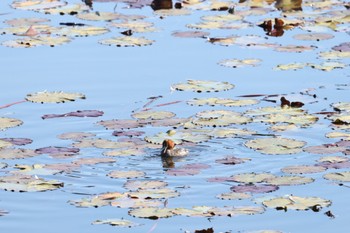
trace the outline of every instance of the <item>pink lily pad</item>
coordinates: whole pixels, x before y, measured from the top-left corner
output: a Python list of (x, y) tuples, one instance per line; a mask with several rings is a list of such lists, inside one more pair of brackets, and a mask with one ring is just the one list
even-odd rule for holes
[(241, 193), (247, 192), (256, 193), (266, 193), (275, 191), (279, 189), (279, 187), (275, 185), (269, 185), (261, 184), (257, 185), (253, 184), (244, 184), (246, 185), (241, 185), (230, 187), (231, 191)]
[(316, 165), (319, 166), (329, 169), (339, 169), (350, 168), (350, 161), (344, 161), (340, 162), (322, 162)]
[(33, 140), (28, 138), (1, 138), (0, 140), (8, 142), (14, 145), (19, 146), (30, 144), (34, 141)]
[(79, 110), (75, 112), (71, 112), (63, 114), (47, 114), (42, 116), (42, 119), (61, 118), (64, 117), (99, 117), (103, 115), (104, 113), (103, 111), (91, 110)]
[(350, 42), (344, 42), (346, 43), (342, 43), (336, 46), (332, 47), (333, 50), (341, 52), (350, 52)]
[(49, 146), (51, 147), (46, 147), (40, 148), (35, 150), (36, 153), (41, 154), (59, 154), (63, 153), (68, 154), (77, 154), (80, 150), (79, 148), (75, 148), (61, 147)]

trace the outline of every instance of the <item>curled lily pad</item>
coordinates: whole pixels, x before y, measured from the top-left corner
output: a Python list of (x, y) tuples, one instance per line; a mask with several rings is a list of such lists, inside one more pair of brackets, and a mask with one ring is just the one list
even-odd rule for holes
[(234, 85), (227, 82), (212, 81), (196, 80), (188, 80), (187, 83), (180, 83), (172, 85), (172, 88), (176, 90), (182, 91), (186, 91), (203, 92), (213, 92), (226, 91), (234, 88), (235, 86)]
[(208, 126), (214, 126), (212, 127), (221, 126), (227, 126), (233, 124), (244, 124), (248, 123), (252, 121), (252, 119), (243, 115), (240, 113), (232, 111), (224, 110), (214, 110), (210, 111), (205, 111), (197, 113), (196, 115), (199, 119), (194, 119), (192, 122), (197, 125)]
[(0, 118), (0, 130), (5, 130), (9, 128), (16, 127), (21, 125), (24, 123), (21, 120), (13, 118), (1, 117)]
[(107, 39), (100, 40), (99, 43), (103, 45), (110, 45), (108, 46), (114, 45), (118, 47), (125, 47), (144, 46), (150, 45), (155, 42), (154, 41), (141, 37), (134, 37), (128, 36), (125, 36), (121, 37), (115, 37)]
[(132, 118), (133, 117), (137, 119), (141, 119), (144, 120), (148, 119), (157, 120), (169, 118), (171, 118), (175, 116), (175, 114), (171, 112), (165, 111), (143, 111), (139, 112), (132, 114)]
[(255, 150), (261, 152), (259, 153), (268, 154), (293, 154), (298, 153), (302, 151), (302, 147), (306, 144), (306, 142), (293, 139), (284, 138), (280, 137), (276, 137), (274, 138), (263, 138), (252, 140), (247, 141), (245, 144), (247, 147)]
[(29, 94), (27, 95), (26, 99), (29, 101), (37, 103), (62, 103), (67, 102), (74, 101), (77, 99), (84, 99), (86, 98), (85, 95), (79, 93), (75, 93), (55, 92), (51, 92), (43, 91), (45, 92), (40, 92)]
[(187, 104), (192, 105), (196, 105), (200, 106), (207, 105), (213, 106), (220, 105), (229, 107), (244, 106), (258, 104), (259, 102), (258, 100), (254, 99), (240, 99), (240, 100), (217, 98), (213, 97), (211, 98), (203, 98), (201, 99), (195, 98), (187, 102)]
[(171, 217), (175, 215), (170, 208), (161, 208), (153, 207), (150, 207), (146, 208), (141, 208), (133, 209), (129, 211), (129, 215), (140, 218), (147, 218), (151, 219), (166, 218)]
[(325, 174), (324, 177), (325, 179), (330, 180), (344, 182), (350, 182), (350, 171), (344, 171), (346, 172), (341, 172), (331, 173)]
[(219, 65), (227, 67), (237, 68), (246, 66), (250, 66), (254, 67), (260, 64), (261, 62), (261, 60), (259, 59), (242, 59), (244, 60), (236, 59), (225, 59), (227, 60), (223, 60), (218, 63)]
[(6, 176), (0, 177), (0, 189), (2, 189), (6, 191), (19, 192), (37, 192), (54, 190), (63, 187), (64, 184), (61, 182), (53, 180), (46, 180), (44, 179), (31, 176), (15, 175), (11, 176)]
[(112, 178), (127, 178), (127, 179), (140, 177), (144, 177), (145, 175), (145, 173), (141, 171), (136, 171), (130, 170), (132, 171), (112, 171), (106, 175)]
[(331, 201), (317, 197), (307, 197), (291, 196), (292, 195), (285, 197), (279, 197), (264, 201), (263, 200), (263, 205), (267, 207), (288, 210), (286, 209), (302, 210), (306, 210), (310, 209), (315, 206), (326, 207), (330, 205), (331, 205)]
[(133, 227), (143, 225), (141, 224), (135, 223), (131, 221), (123, 219), (108, 219), (104, 220), (97, 220), (91, 223), (95, 225), (100, 224), (108, 224), (112, 226), (125, 227)]

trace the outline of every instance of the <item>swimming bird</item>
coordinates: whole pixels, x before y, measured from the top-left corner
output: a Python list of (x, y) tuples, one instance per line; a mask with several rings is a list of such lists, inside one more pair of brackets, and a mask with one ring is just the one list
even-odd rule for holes
[(181, 148), (173, 148), (175, 147), (175, 143), (171, 139), (168, 139), (164, 140), (162, 145), (163, 145), (161, 152), (161, 156), (172, 156), (176, 157), (177, 156), (179, 157), (188, 155), (189, 151), (187, 149)]

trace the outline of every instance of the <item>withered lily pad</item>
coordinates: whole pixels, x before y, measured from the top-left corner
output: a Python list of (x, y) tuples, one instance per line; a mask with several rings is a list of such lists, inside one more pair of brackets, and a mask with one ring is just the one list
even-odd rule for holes
[(247, 193), (245, 192), (254, 193), (266, 193), (275, 191), (279, 189), (279, 187), (275, 185), (269, 185), (261, 184), (257, 185), (251, 184), (244, 184), (246, 185), (241, 185), (230, 187), (231, 191), (239, 193)]
[(27, 95), (26, 99), (29, 101), (37, 103), (62, 103), (67, 102), (74, 101), (77, 99), (84, 99), (86, 98), (85, 95), (79, 93), (75, 93), (55, 92), (51, 92), (43, 91), (45, 92), (40, 92), (29, 94)]
[(198, 99), (200, 98), (195, 98), (187, 102), (187, 104), (192, 105), (196, 105), (200, 106), (207, 105), (213, 106), (220, 105), (230, 107), (237, 107), (251, 105), (258, 104), (259, 102), (258, 100), (254, 99), (241, 99), (239, 100), (218, 98), (214, 97), (210, 97), (212, 98), (206, 98)]
[(112, 178), (127, 178), (127, 179), (140, 177), (144, 177), (146, 174), (144, 172), (140, 171), (134, 171), (130, 170), (132, 171), (113, 171), (107, 174), (109, 175), (106, 175)]
[(11, 170), (11, 174), (18, 174), (33, 175), (42, 176), (49, 175), (53, 175), (61, 172), (60, 170), (56, 170), (45, 168), (45, 165), (41, 164), (25, 165), (21, 165), (17, 164), (13, 167), (18, 169), (20, 170), (12, 171)]
[(227, 128), (217, 128), (213, 130), (211, 130), (210, 135), (212, 135), (214, 137), (222, 138), (226, 138), (240, 136), (251, 135), (256, 133), (256, 131), (251, 131), (247, 129), (229, 128), (225, 127)]
[(306, 174), (322, 172), (326, 170), (327, 169), (321, 166), (305, 165), (297, 165), (295, 166), (288, 166), (281, 169), (283, 173), (298, 174)]
[(166, 218), (171, 217), (175, 215), (170, 208), (163, 208), (149, 207), (147, 208), (141, 208), (133, 209), (129, 211), (129, 215), (140, 218), (147, 218), (151, 219)]
[(293, 154), (298, 153), (302, 151), (302, 147), (306, 144), (306, 142), (293, 139), (284, 138), (280, 137), (276, 137), (274, 138), (263, 138), (252, 140), (247, 141), (245, 144), (247, 147), (255, 150), (261, 152), (259, 153), (268, 154)]
[(70, 154), (75, 154), (79, 153), (80, 149), (78, 148), (59, 147), (58, 147), (51, 146), (49, 147), (45, 147), (36, 149), (35, 152), (35, 153), (42, 154), (57, 154), (61, 153)]
[(3, 22), (11, 26), (17, 27), (22, 26), (28, 26), (28, 27), (32, 25), (37, 24), (45, 23), (50, 21), (49, 19), (41, 18), (14, 18), (16, 19), (6, 20)]
[(150, 45), (155, 42), (154, 41), (141, 37), (134, 37), (128, 36), (125, 36), (121, 37), (117, 37), (106, 39), (100, 40), (99, 43), (103, 45), (110, 45), (108, 46), (114, 45), (118, 47), (126, 47), (143, 46)]
[(157, 207), (164, 206), (164, 202), (159, 199), (144, 199), (134, 198), (126, 196), (126, 197), (116, 199), (111, 202), (111, 206), (121, 208), (140, 208)]
[(331, 205), (331, 201), (317, 197), (307, 197), (291, 196), (292, 195), (285, 197), (279, 197), (271, 199), (272, 200), (263, 201), (263, 205), (270, 208), (284, 209), (305, 210), (311, 209), (313, 207), (317, 205), (318, 206), (323, 207), (327, 207)]
[(306, 40), (317, 41), (326, 40), (334, 38), (334, 35), (326, 33), (309, 33), (307, 34), (298, 34), (293, 36), (294, 39), (301, 40)]
[(97, 122), (97, 124), (101, 125), (108, 129), (115, 130), (120, 130), (125, 129), (136, 128), (141, 127), (145, 125), (145, 123), (138, 121), (134, 119), (129, 119), (121, 120), (115, 119), (113, 120), (108, 120)]
[(226, 91), (234, 88), (235, 86), (234, 85), (227, 82), (210, 81), (198, 80), (188, 80), (187, 83), (182, 83), (174, 84), (170, 87), (176, 90), (182, 91), (186, 91), (203, 92), (213, 92)]
[(209, 36), (210, 33), (201, 31), (178, 31), (173, 33), (172, 32), (172, 36), (183, 38), (204, 38), (208, 36)]
[(315, 50), (318, 47), (314, 46), (310, 46), (294, 45), (288, 45), (286, 46), (279, 46), (274, 49), (275, 51), (282, 52), (293, 52), (300, 53), (302, 52)]
[(21, 125), (24, 123), (21, 120), (13, 118), (1, 117), (0, 118), (0, 130), (5, 130), (9, 128), (16, 127)]
[(129, 149), (113, 150), (104, 152), (103, 155), (108, 156), (116, 157), (119, 156), (136, 156), (140, 155), (145, 154), (145, 151), (141, 149), (135, 148), (131, 148)]
[(164, 111), (142, 111), (140, 112), (139, 112), (132, 114), (132, 118), (133, 117), (137, 119), (145, 120), (147, 119), (158, 120), (162, 119), (171, 118), (175, 116), (176, 115), (172, 112)]
[(117, 19), (125, 17), (123, 15), (110, 12), (99, 12), (95, 11), (97, 12), (82, 13), (77, 15), (77, 16), (79, 19), (95, 21), (108, 21)]
[[(12, 148), (1, 148), (0, 151), (0, 159), (22, 159), (35, 156), (39, 154), (34, 151), (35, 150), (30, 149)], [(0, 148), (1, 146), (1, 140), (0, 142)], [(11, 143), (10, 145), (12, 145)]]
[(219, 62), (218, 64), (222, 66), (236, 68), (247, 66), (251, 66), (253, 67), (258, 66), (261, 62), (261, 60), (259, 59), (245, 59), (241, 60), (237, 59), (227, 59)]
[(14, 176), (6, 176), (0, 177), (0, 189), (2, 189), (6, 191), (19, 192), (37, 192), (54, 190), (63, 187), (63, 183), (58, 181), (52, 180), (46, 180), (41, 178), (37, 178), (32, 176), (12, 175)]
[(338, 144), (323, 144), (321, 145), (305, 147), (303, 150), (306, 152), (316, 154), (329, 154), (342, 152), (346, 151), (347, 147), (336, 145)]
[(331, 173), (325, 174), (324, 177), (325, 179), (330, 180), (344, 182), (350, 182), (350, 171), (344, 171), (346, 172), (341, 172)]
[(153, 27), (153, 23), (142, 21), (136, 20), (138, 21), (130, 21), (114, 22), (110, 24), (113, 27), (122, 28), (126, 28), (131, 30), (134, 32), (152, 32), (157, 31), (157, 29)]
[(82, 158), (78, 159), (72, 162), (75, 164), (82, 165), (93, 165), (101, 163), (115, 163), (116, 161), (115, 159), (107, 158)]
[(79, 14), (83, 12), (85, 12), (89, 10), (89, 7), (85, 4), (70, 4), (57, 8), (46, 8), (39, 11), (42, 12), (46, 14), (50, 14), (69, 15), (74, 15)]
[(136, 180), (129, 180), (124, 184), (124, 188), (128, 189), (129, 190), (147, 189), (154, 189), (159, 188), (163, 188), (168, 185), (167, 184), (165, 181), (155, 180), (142, 180), (144, 181)]
[(103, 27), (87, 26), (82, 26), (78, 27), (72, 27), (66, 28), (68, 27), (62, 27), (57, 30), (56, 33), (63, 36), (74, 37), (78, 37), (95, 36), (104, 34), (109, 32), (109, 29)]
[(108, 219), (104, 220), (97, 220), (91, 223), (95, 225), (100, 224), (108, 224), (112, 226), (125, 227), (133, 227), (143, 225), (141, 224), (135, 223), (131, 221), (123, 219)]
[(175, 16), (190, 15), (191, 13), (191, 11), (187, 9), (181, 8), (183, 9), (163, 9), (154, 11), (154, 14), (164, 17), (167, 16)]
[(231, 178), (232, 181), (243, 183), (255, 183), (266, 182), (266, 180), (270, 179), (275, 177), (275, 176), (269, 173), (243, 173), (241, 174), (233, 175)]

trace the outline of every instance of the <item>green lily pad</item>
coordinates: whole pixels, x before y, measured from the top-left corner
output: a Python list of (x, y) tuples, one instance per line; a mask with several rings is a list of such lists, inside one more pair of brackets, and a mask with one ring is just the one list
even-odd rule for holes
[(173, 84), (170, 88), (180, 91), (192, 91), (200, 93), (203, 92), (213, 92), (226, 91), (234, 88), (235, 86), (234, 85), (227, 82), (212, 81), (196, 80), (188, 80), (187, 83), (183, 83)]
[(74, 101), (77, 99), (84, 99), (86, 98), (85, 95), (78, 93), (55, 92), (50, 92), (44, 91), (43, 92), (39, 92), (30, 94), (27, 95), (26, 100), (37, 103), (62, 103), (67, 102)]
[(63, 187), (64, 184), (61, 182), (53, 180), (46, 180), (42, 178), (38, 178), (33, 176), (13, 175), (11, 176), (4, 176), (0, 177), (0, 189), (2, 189), (6, 191), (17, 192), (40, 192), (54, 190)]
[(341, 172), (331, 173), (325, 174), (323, 177), (328, 180), (343, 182), (350, 182), (350, 171), (344, 171), (346, 172)]
[(0, 118), (0, 130), (5, 130), (9, 128), (16, 127), (21, 125), (24, 123), (21, 120), (13, 118), (1, 117)]
[(108, 219), (104, 220), (97, 220), (91, 223), (94, 225), (101, 224), (107, 224), (112, 226), (125, 227), (133, 227), (143, 225), (128, 220), (122, 219)]
[(306, 142), (297, 140), (279, 137), (274, 137), (276, 138), (263, 138), (252, 140), (247, 141), (245, 144), (246, 147), (253, 149), (260, 152), (260, 153), (267, 154), (294, 154), (298, 153), (302, 151), (302, 147), (305, 146)]
[(291, 196), (292, 195), (285, 197), (280, 197), (274, 198), (270, 200), (263, 201), (263, 205), (270, 208), (285, 209), (303, 210), (307, 210), (313, 208), (314, 206), (327, 207), (331, 205), (331, 201), (317, 197), (307, 197)]
[(132, 113), (132, 117), (140, 120), (144, 120), (148, 119), (153, 120), (158, 120), (170, 118), (174, 117), (176, 115), (172, 112), (166, 111), (140, 111), (142, 112), (137, 112), (133, 114)]
[(118, 47), (125, 47), (144, 46), (150, 45), (155, 42), (152, 40), (147, 39), (143, 37), (135, 37), (127, 36), (123, 36), (121, 37), (115, 37), (107, 39), (100, 40), (99, 43), (103, 45), (110, 45), (108, 46), (114, 45)]

